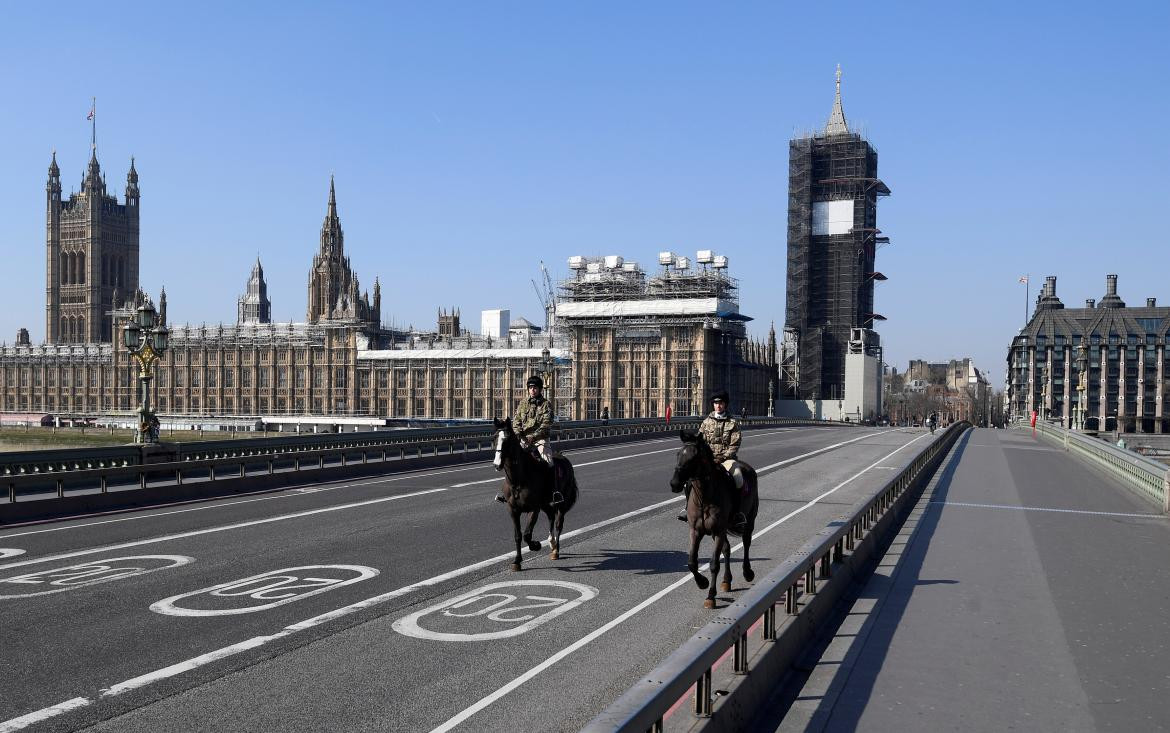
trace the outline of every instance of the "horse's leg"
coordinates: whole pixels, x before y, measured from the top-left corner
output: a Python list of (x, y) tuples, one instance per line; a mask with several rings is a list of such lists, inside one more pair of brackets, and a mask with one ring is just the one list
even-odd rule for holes
[(539, 515), (539, 510), (534, 510), (530, 515), (523, 538), (531, 551), (535, 552), (541, 550), (541, 543), (532, 540), (531, 536), (535, 525)]
[(546, 509), (546, 514), (549, 521), (549, 531), (550, 559), (555, 560), (559, 558), (559, 535), (556, 531), (555, 526), (555, 518), (559, 515), (559, 511)]
[(705, 589), (709, 586), (706, 578), (698, 572), (698, 551), (702, 536), (696, 527), (692, 525), (690, 529), (690, 545), (688, 559), (688, 567), (697, 585), (701, 589)]
[(749, 518), (743, 534), (743, 549), (744, 553), (743, 562), (743, 576), (746, 582), (751, 582), (754, 580), (754, 572), (751, 567), (750, 556), (750, 549), (754, 527), (754, 516)]
[(730, 592), (732, 585), (731, 556), (731, 545), (730, 538), (724, 535), (722, 544), (724, 564), (723, 580), (720, 585), (721, 592)]
[(720, 532), (712, 535), (714, 542), (714, 549), (710, 565), (710, 584), (707, 598), (704, 603), (705, 608), (712, 609), (716, 607), (715, 597), (716, 593), (715, 582), (717, 579), (720, 567), (720, 557), (723, 551), (726, 540), (726, 536)]
[(520, 516), (520, 512), (514, 508), (510, 511), (514, 527), (514, 536), (516, 551), (515, 557), (511, 567), (512, 571), (517, 571), (521, 570), (521, 539)]
[(563, 525), (565, 513), (562, 509), (558, 509), (556, 513), (556, 520), (555, 529), (553, 533), (554, 541), (555, 545), (552, 559), (559, 559), (559, 552), (561, 535), (563, 530)]

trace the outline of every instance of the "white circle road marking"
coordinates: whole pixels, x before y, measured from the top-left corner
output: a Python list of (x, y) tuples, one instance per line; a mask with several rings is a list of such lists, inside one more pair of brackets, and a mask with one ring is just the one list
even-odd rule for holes
[(4, 548), (0, 548), (0, 560), (21, 555), (25, 553), (26, 551), (22, 549)]
[[(492, 640), (518, 636), (539, 626), (597, 596), (598, 590), (592, 586), (560, 580), (522, 580), (489, 584), (423, 609), (396, 621), (391, 626), (405, 636), (423, 639), (446, 641), (473, 641)], [(424, 628), (418, 623), (422, 618), (441, 612), (443, 616), (462, 619), (481, 617), (490, 622), (489, 628), (501, 624), (519, 624), (501, 630), (473, 633), (440, 632)], [(567, 598), (547, 595), (531, 595), (523, 592), (515, 594), (501, 591), (534, 589), (540, 587), (565, 589), (575, 593), (576, 597)], [(548, 609), (538, 613), (525, 613), (540, 609)], [(511, 605), (519, 600), (519, 605)]]
[[(366, 566), (350, 565), (313, 565), (279, 569), (173, 596), (156, 602), (150, 606), (151, 611), (165, 615), (197, 617), (246, 614), (269, 609), (378, 576), (380, 570)], [(225, 606), (217, 608), (189, 608), (176, 605), (178, 601), (203, 595), (208, 599), (229, 598), (250, 598), (256, 601), (268, 601), (257, 605), (237, 607)], [(355, 573), (354, 577), (317, 577), (318, 571), (338, 571)], [(328, 575), (341, 575), (334, 572)]]
[(64, 592), (78, 588), (146, 574), (191, 563), (194, 558), (178, 555), (145, 555), (103, 559), (0, 579), (0, 587), (6, 584), (14, 585), (51, 586), (51, 590), (39, 590), (32, 592), (0, 595), (0, 599), (26, 598)]

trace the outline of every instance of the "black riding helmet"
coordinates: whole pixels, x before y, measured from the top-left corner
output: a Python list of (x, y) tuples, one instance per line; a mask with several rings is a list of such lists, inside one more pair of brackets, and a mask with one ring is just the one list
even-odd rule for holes
[(717, 400), (720, 400), (727, 404), (729, 403), (729, 394), (727, 390), (723, 389), (715, 392), (711, 397), (709, 401), (713, 402)]
[(535, 387), (539, 389), (543, 389), (543, 382), (542, 378), (538, 375), (534, 375), (529, 378), (526, 385), (528, 388)]

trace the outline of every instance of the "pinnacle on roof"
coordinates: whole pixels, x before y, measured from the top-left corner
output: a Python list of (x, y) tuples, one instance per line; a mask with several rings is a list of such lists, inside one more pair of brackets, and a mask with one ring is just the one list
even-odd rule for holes
[(51, 163), (49, 169), (49, 175), (53, 177), (59, 176), (60, 170), (57, 163), (56, 158), (55, 148), (52, 152), (52, 156)]
[(138, 176), (135, 165), (135, 160), (134, 156), (131, 156), (131, 165), (128, 174), (128, 181), (135, 183), (138, 181)]
[(836, 74), (836, 89), (835, 98), (831, 114), (825, 128), (824, 134), (827, 136), (844, 134), (848, 134), (849, 130), (847, 124), (843, 111), (841, 95), (841, 68), (838, 63)]

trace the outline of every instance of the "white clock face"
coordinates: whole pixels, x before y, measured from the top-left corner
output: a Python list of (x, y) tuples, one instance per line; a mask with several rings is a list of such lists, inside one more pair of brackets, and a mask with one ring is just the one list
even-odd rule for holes
[(851, 232), (853, 227), (855, 201), (853, 199), (813, 202), (812, 221), (812, 232), (813, 236), (826, 235), (847, 234)]

